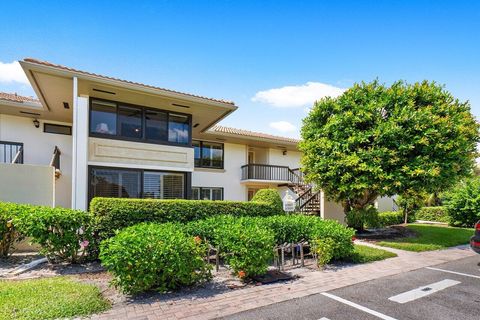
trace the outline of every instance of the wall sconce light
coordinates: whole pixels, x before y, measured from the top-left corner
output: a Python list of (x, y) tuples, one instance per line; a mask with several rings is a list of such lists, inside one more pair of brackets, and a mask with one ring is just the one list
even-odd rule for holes
[(35, 120), (34, 118), (33, 123), (36, 128), (39, 128), (40, 124), (40, 123), (36, 118)]

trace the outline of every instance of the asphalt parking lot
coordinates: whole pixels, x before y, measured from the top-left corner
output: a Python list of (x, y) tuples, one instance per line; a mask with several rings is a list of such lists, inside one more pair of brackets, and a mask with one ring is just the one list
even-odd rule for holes
[(233, 320), (248, 319), (274, 319), (339, 320), (358, 320), (369, 319), (401, 320), (405, 319), (440, 320), (452, 319), (457, 320), (480, 320), (480, 255), (451, 262), (362, 283), (302, 298), (295, 299), (240, 313), (224, 318)]

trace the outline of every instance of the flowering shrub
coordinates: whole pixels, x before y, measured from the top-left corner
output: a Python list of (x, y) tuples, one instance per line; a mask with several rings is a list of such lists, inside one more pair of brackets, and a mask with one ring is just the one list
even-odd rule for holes
[(74, 263), (79, 261), (84, 257), (92, 242), (91, 215), (86, 212), (62, 208), (54, 208), (41, 206), (25, 205), (15, 205), (11, 208), (14, 213), (14, 223), (18, 230), (24, 235), (31, 238), (32, 242), (38, 244), (42, 247), (41, 252), (51, 261), (63, 260)]
[(205, 262), (204, 257), (206, 253), (206, 244), (199, 237), (195, 238), (184, 233), (181, 225), (168, 223), (164, 224), (144, 223), (124, 229), (115, 236), (102, 242), (100, 248), (100, 258), (103, 266), (114, 275), (113, 284), (121, 289), (124, 293), (134, 294), (154, 289), (161, 291), (165, 291), (195, 284), (210, 279), (210, 266)]
[(20, 241), (23, 237), (17, 229), (13, 222), (14, 212), (13, 208), (18, 205), (11, 203), (6, 203), (0, 202), (0, 257), (6, 258), (11, 252), (15, 242)]

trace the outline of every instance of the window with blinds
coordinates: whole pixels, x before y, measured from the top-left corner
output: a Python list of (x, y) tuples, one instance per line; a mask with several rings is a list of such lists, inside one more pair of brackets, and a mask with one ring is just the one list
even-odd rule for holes
[(192, 187), (192, 199), (195, 200), (223, 200), (223, 188), (217, 187)]
[(184, 174), (177, 173), (157, 172), (145, 172), (143, 185), (144, 193), (144, 198), (167, 199), (173, 199), (184, 198), (185, 187), (184, 182)]
[(135, 171), (116, 169), (106, 169), (94, 168), (91, 172), (91, 188), (93, 196), (100, 197), (136, 198), (139, 198), (141, 193), (140, 186), (141, 172)]
[(132, 198), (174, 199), (181, 199), (185, 198), (185, 174), (176, 172), (149, 171), (111, 168), (106, 168), (90, 167), (90, 198), (97, 197)]

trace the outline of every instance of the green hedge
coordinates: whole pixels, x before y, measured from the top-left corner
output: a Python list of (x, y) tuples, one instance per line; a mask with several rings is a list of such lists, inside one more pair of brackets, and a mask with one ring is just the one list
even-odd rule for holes
[(445, 207), (441, 206), (436, 206), (438, 207), (423, 207), (418, 210), (415, 212), (415, 216), (416, 220), (432, 221), (436, 222), (440, 222), (449, 223), (450, 221), (450, 217), (449, 217)]
[(206, 200), (164, 200), (140, 199), (98, 198), (94, 198), (90, 205), (90, 209), (95, 217), (95, 222), (96, 234), (102, 239), (113, 236), (117, 230), (143, 222), (154, 222), (159, 223), (174, 222), (185, 223), (196, 220), (203, 219), (215, 215), (225, 215), (229, 214), (237, 217), (244, 216), (269, 216), (282, 213), (277, 207), (268, 203), (260, 202), (214, 201)]
[[(78, 262), (92, 245), (92, 230), (91, 226), (92, 218), (91, 214), (81, 211), (62, 208), (9, 203), (0, 203), (0, 216), (9, 218), (6, 227), (10, 226), (10, 232), (14, 229), (18, 237), (29, 237), (33, 243), (41, 245), (41, 253), (45, 255), (50, 261), (63, 260), (71, 262)], [(1, 228), (0, 234), (7, 235)]]
[[(386, 212), (380, 212), (378, 215), (379, 225), (383, 227), (400, 224), (404, 223), (404, 215), (402, 211), (388, 211)], [(413, 222), (414, 218), (411, 214), (409, 217), (409, 222)]]
[(283, 202), (277, 190), (272, 188), (268, 189), (261, 189), (256, 192), (251, 201), (256, 202), (263, 202), (268, 203), (273, 205), (279, 213), (283, 212)]
[(16, 204), (0, 202), (0, 258), (4, 258), (8, 257), (11, 253), (15, 243), (20, 241), (24, 237), (18, 230), (14, 222), (15, 210)]
[[(245, 235), (239, 234), (243, 239), (253, 237), (246, 231), (255, 233), (262, 229), (271, 232), (273, 236), (273, 244), (265, 245), (264, 249), (266, 253), (261, 256), (268, 256), (271, 251), (274, 244), (280, 245), (286, 242), (288, 243), (304, 241), (315, 242), (320, 242), (332, 240), (334, 242), (332, 256), (333, 259), (340, 259), (349, 256), (353, 251), (353, 247), (352, 238), (354, 234), (354, 230), (343, 226), (337, 222), (332, 220), (323, 220), (317, 217), (300, 215), (280, 215), (282, 216), (261, 217), (248, 217), (236, 218), (232, 216), (218, 216), (189, 223), (186, 227), (188, 233), (195, 236), (199, 236), (204, 239), (221, 248), (225, 246), (223, 242), (226, 235), (234, 230), (237, 231), (245, 230)], [(244, 252), (248, 253), (250, 249), (245, 249)], [(266, 268), (268, 261), (263, 262)], [(256, 230), (252, 229), (254, 225)], [(268, 244), (268, 240), (264, 243)]]
[(210, 276), (210, 266), (205, 262), (206, 244), (199, 240), (185, 234), (181, 225), (169, 223), (164, 224), (144, 223), (124, 229), (115, 236), (102, 242), (100, 250), (100, 258), (103, 266), (116, 277), (111, 282), (125, 293), (134, 294), (154, 289), (161, 291), (165, 291), (191, 285), (208, 280)]
[(450, 218), (450, 225), (458, 227), (473, 227), (478, 220), (480, 220), (480, 177), (475, 177), (460, 183), (451, 191), (446, 194), (444, 203), (448, 214)]

